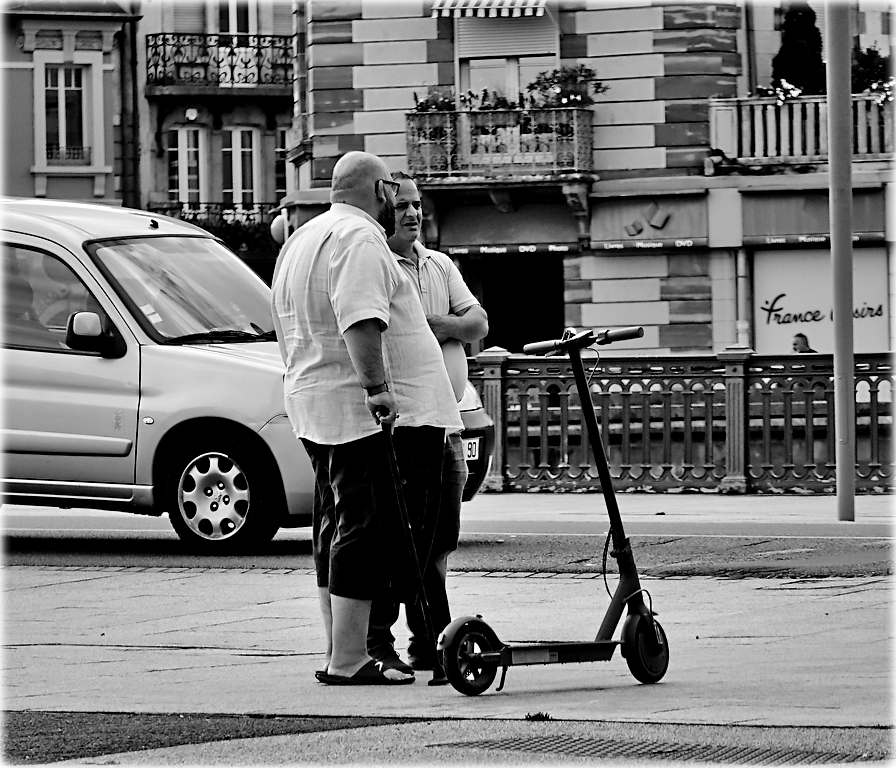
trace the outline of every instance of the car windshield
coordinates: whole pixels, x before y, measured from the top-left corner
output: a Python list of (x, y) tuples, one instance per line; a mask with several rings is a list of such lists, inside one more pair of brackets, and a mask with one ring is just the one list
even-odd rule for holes
[(150, 237), (97, 242), (89, 245), (88, 250), (141, 325), (154, 338), (161, 343), (204, 343), (273, 340), (269, 287), (233, 253), (214, 240), (194, 237)]

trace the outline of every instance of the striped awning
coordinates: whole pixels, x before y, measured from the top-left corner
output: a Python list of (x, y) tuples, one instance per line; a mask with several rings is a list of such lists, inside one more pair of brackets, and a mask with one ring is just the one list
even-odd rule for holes
[(432, 17), (444, 16), (491, 17), (543, 16), (548, 0), (434, 0), (431, 13)]

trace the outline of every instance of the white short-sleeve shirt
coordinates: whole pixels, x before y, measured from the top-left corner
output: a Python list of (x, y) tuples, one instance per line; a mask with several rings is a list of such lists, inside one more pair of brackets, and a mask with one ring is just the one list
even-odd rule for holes
[[(417, 256), (416, 264), (409, 258), (396, 254), (398, 262), (417, 289), (426, 315), (439, 315), (458, 314), (472, 306), (479, 306), (479, 302), (468, 288), (459, 270), (450, 257), (441, 252), (427, 249), (418, 241), (411, 244)], [(468, 375), (467, 360), (463, 345), (460, 341), (449, 339), (440, 346), (457, 401), (462, 398)]]
[(403, 256), (397, 256), (399, 262), (407, 274), (417, 286), (426, 315), (440, 315), (457, 314), (466, 309), (479, 303), (466, 284), (460, 272), (450, 257), (441, 252), (425, 248), (420, 242), (414, 242), (412, 246), (417, 256), (417, 263)]
[(385, 372), (401, 416), (396, 426), (435, 426), (454, 431), (463, 427), (438, 343), (427, 324), (417, 291), (398, 264), (387, 244), (384, 230), (373, 218), (355, 206), (336, 203), (326, 212), (308, 222), (289, 238), (279, 257), (272, 286), (272, 314), (285, 367), (284, 388), (286, 411), (296, 435), (320, 444), (342, 444), (380, 431), (365, 404), (365, 397), (342, 335), (353, 324), (366, 319), (378, 319), (386, 328), (382, 336)]

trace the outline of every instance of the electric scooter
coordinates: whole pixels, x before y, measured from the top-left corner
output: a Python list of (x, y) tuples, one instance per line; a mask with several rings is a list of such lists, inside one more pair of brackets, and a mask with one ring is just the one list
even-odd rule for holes
[[(633, 676), (642, 683), (655, 683), (662, 679), (668, 668), (669, 652), (666, 636), (652, 609), (652, 598), (640, 585), (630, 542), (625, 535), (582, 361), (581, 350), (594, 345), (602, 345), (643, 336), (643, 327), (632, 327), (612, 330), (579, 332), (568, 328), (561, 339), (527, 344), (523, 349), (526, 354), (542, 354), (561, 350), (568, 355), (582, 406), (582, 413), (610, 523), (607, 545), (612, 541), (611, 555), (618, 563), (619, 581), (593, 642), (549, 642), (520, 645), (507, 645), (499, 640), (494, 630), (479, 616), (465, 616), (452, 621), (440, 635), (436, 646), (443, 656), (443, 666), (449, 682), (459, 692), (471, 696), (481, 694), (491, 686), (500, 666), (502, 674), (497, 692), (503, 689), (508, 666), (609, 661), (618, 645)], [(618, 641), (612, 639), (625, 607), (627, 615)], [(606, 568), (606, 548), (603, 562)]]

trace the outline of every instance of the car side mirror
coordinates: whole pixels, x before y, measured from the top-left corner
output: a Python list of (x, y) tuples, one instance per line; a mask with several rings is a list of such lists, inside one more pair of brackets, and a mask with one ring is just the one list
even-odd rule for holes
[(108, 331), (104, 330), (102, 320), (96, 312), (83, 311), (74, 313), (69, 318), (67, 324), (65, 342), (68, 347), (74, 350), (99, 353), (104, 357), (118, 358), (123, 356), (127, 348), (114, 326)]

